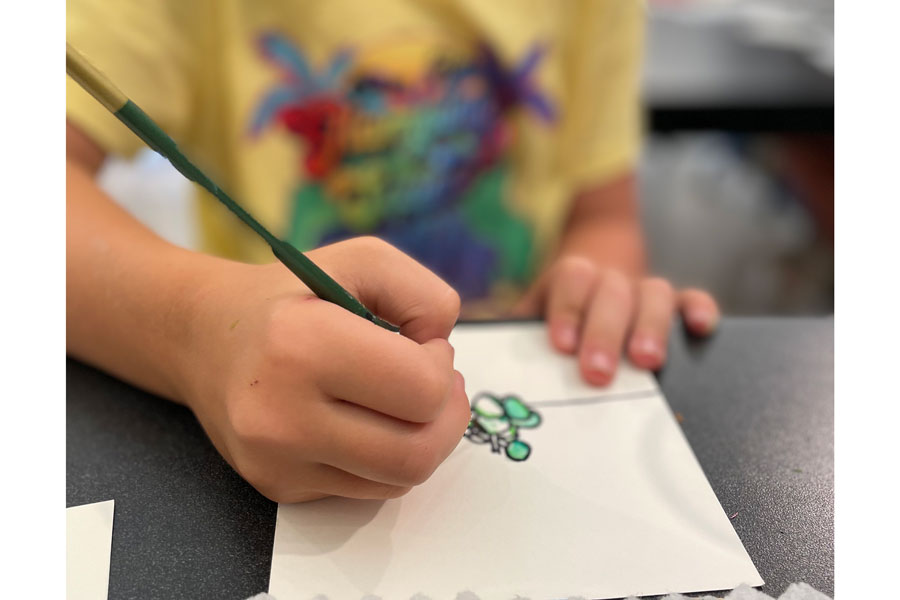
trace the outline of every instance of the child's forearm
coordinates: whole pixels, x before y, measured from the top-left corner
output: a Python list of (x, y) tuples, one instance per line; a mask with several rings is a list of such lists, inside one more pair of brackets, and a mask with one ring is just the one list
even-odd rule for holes
[(575, 197), (558, 249), (558, 256), (578, 255), (588, 258), (598, 266), (614, 268), (634, 278), (644, 276), (646, 269), (646, 257), (643, 232), (641, 226), (635, 178), (631, 173), (618, 179), (583, 191)]
[(195, 293), (199, 280), (215, 259), (175, 247), (156, 236), (117, 205), (97, 187), (90, 166), (69, 156), (67, 162), (67, 352), (154, 393), (181, 401), (180, 384), (185, 365), (186, 348), (190, 345)]

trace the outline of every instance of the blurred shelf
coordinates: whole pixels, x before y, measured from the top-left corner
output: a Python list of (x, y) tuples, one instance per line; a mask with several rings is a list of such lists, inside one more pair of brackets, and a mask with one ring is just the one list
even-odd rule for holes
[(718, 130), (743, 133), (803, 133), (832, 134), (834, 130), (834, 111), (832, 105), (788, 106), (758, 106), (748, 105), (726, 106), (715, 105), (707, 107), (649, 107), (647, 117), (648, 128), (651, 132), (661, 134), (682, 131)]
[[(813, 42), (799, 39), (793, 45), (786, 40), (790, 33), (789, 28), (777, 25), (775, 18), (770, 29), (747, 17), (748, 8), (760, 9), (764, 2), (722, 2), (723, 9), (715, 7), (704, 12), (672, 9), (650, 9), (643, 89), (651, 130), (660, 131), (687, 129), (722, 129), (740, 131), (786, 131), (833, 132), (833, 76), (828, 52), (813, 53), (809, 47)], [(807, 37), (827, 40), (828, 33), (824, 26), (813, 21), (805, 28), (814, 32)], [(796, 24), (796, 31), (804, 29)]]

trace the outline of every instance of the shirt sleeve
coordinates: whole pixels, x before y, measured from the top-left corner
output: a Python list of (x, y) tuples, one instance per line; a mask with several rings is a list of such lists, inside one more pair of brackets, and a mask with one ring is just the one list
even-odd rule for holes
[(644, 0), (584, 0), (570, 15), (570, 35), (564, 50), (569, 53), (566, 61), (565, 86), (567, 112), (563, 117), (563, 164), (572, 186), (577, 189), (607, 181), (636, 167), (640, 152), (643, 124), (640, 91), (646, 9)]
[[(123, 93), (137, 104), (179, 142), (187, 132), (192, 101), (192, 66), (195, 61), (195, 49), (187, 32), (191, 30), (189, 2), (118, 0), (67, 0), (67, 41), (80, 52), (111, 80)], [(66, 86), (66, 117), (110, 153), (131, 157), (144, 143), (68, 76)]]

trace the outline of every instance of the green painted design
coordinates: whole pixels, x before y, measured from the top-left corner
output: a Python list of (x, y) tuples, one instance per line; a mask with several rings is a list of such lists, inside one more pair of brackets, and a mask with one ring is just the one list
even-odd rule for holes
[(533, 411), (531, 414), (524, 418), (520, 420), (516, 421), (518, 426), (524, 428), (533, 428), (538, 426), (541, 422), (541, 418), (539, 414)]
[(528, 407), (526, 407), (522, 401), (515, 397), (509, 397), (503, 400), (505, 413), (512, 419), (522, 420), (533, 414)]
[(506, 453), (509, 458), (516, 461), (523, 461), (530, 455), (531, 449), (529, 445), (519, 440), (513, 440), (506, 448)]
[(490, 443), (492, 452), (499, 453), (502, 449), (508, 458), (515, 461), (523, 461), (531, 455), (531, 446), (518, 438), (519, 430), (537, 427), (541, 422), (540, 415), (515, 396), (498, 397), (489, 393), (481, 393), (472, 401), (470, 422), (464, 436), (474, 443), (481, 444)]

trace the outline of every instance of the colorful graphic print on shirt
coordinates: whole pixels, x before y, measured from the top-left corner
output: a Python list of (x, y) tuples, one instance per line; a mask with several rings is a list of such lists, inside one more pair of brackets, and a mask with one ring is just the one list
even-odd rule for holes
[(281, 34), (268, 33), (259, 37), (259, 49), (265, 59), (280, 70), (280, 82), (264, 94), (251, 119), (250, 135), (259, 136), (268, 125), (282, 127), (297, 138), (302, 155), (302, 182), (294, 193), (288, 239), (301, 250), (359, 235), (377, 235), (419, 260), (453, 286), (464, 299), (486, 297), (498, 281), (520, 287), (530, 279), (533, 266), (533, 238), (528, 223), (509, 209), (504, 195), (510, 167), (506, 155), (513, 140), (508, 115), (517, 106), (547, 123), (555, 121), (555, 106), (535, 88), (534, 73), (546, 52), (536, 43), (512, 69), (504, 66), (490, 47), (483, 45), (467, 59), (437, 57), (413, 82), (356, 67), (357, 56), (352, 50), (339, 50), (320, 68), (314, 68), (299, 48)]

